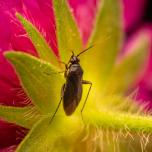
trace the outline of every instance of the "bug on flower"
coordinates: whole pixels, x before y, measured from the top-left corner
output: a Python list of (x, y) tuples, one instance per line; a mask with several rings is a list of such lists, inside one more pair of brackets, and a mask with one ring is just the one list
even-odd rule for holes
[(87, 51), (88, 50), (94, 46), (90, 46), (90, 47), (84, 50), (77, 55), (74, 54), (74, 52), (72, 52), (72, 56), (71, 56), (69, 61), (67, 64), (63, 62), (60, 62), (66, 65), (65, 66), (64, 76), (66, 80), (66, 81), (63, 85), (61, 91), (61, 98), (59, 103), (52, 117), (50, 122), (52, 122), (53, 119), (55, 115), (59, 108), (62, 101), (63, 99), (63, 107), (66, 114), (67, 115), (71, 115), (76, 109), (82, 97), (82, 85), (85, 84), (89, 84), (90, 86), (85, 100), (83, 106), (81, 110), (81, 116), (89, 95), (92, 86), (92, 82), (85, 80), (83, 80), (83, 70), (80, 64), (79, 63), (80, 61), (78, 57), (83, 53)]

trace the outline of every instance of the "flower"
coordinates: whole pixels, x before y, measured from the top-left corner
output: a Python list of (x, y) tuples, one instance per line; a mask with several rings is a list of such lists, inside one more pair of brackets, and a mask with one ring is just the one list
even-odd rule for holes
[[(10, 50), (22, 51), (27, 52), (31, 54), (36, 55), (35, 49), (33, 45), (29, 39), (25, 34), (25, 30), (20, 26), (15, 18), (15, 12), (17, 11), (27, 16), (28, 19), (33, 22), (36, 27), (42, 32), (45, 38), (50, 45), (53, 49), (57, 55), (57, 45), (55, 31), (55, 26), (53, 13), (52, 9), (52, 5), (49, 0), (43, 1), (39, 0), (35, 0), (31, 2), (27, 0), (22, 1), (20, 0), (16, 0), (12, 1), (0, 1), (0, 21), (3, 21), (0, 25), (0, 34), (1, 32), (0, 41), (0, 98), (0, 103), (5, 105), (14, 106), (25, 106), (26, 102), (25, 102), (25, 96), (19, 95), (21, 91), (21, 87), (17, 77), (13, 69), (3, 56), (3, 52)], [(76, 17), (84, 40), (85, 42), (88, 38), (88, 36), (91, 31), (91, 21), (94, 16), (95, 12), (95, 7), (92, 7), (92, 5), (96, 5), (95, 1), (89, 2), (91, 1), (70, 1), (71, 8), (73, 8), (75, 17)], [(15, 132), (20, 132), (24, 129), (13, 125), (9, 124), (1, 120), (0, 123), (0, 148), (8, 146), (19, 143), (21, 138), (17, 139), (19, 135)], [(87, 26), (87, 30), (84, 26), (84, 19), (86, 19), (87, 25), (89, 22), (90, 26)], [(83, 17), (81, 12), (84, 8), (85, 12)], [(85, 16), (89, 13), (90, 18)]]
[[(54, 25), (52, 10), (49, 1), (31, 1), (33, 2), (27, 1), (16, 0), (14, 1), (1, 1), (0, 4), (0, 21), (2, 21), (0, 25), (0, 30), (1, 34), (0, 41), (0, 103), (3, 104), (11, 106), (25, 106), (26, 102), (23, 102), (26, 100), (24, 95), (21, 94), (22, 92), (20, 84), (14, 70), (6, 60), (3, 55), (3, 52), (7, 50), (19, 50), (31, 53), (32, 54), (36, 55), (35, 49), (27, 36), (22, 36), (26, 33), (25, 32), (22, 27), (20, 27), (16, 23), (16, 19), (14, 22), (15, 16), (15, 12), (18, 11), (24, 14), (29, 15), (29, 18), (37, 23), (36, 25), (41, 27), (41, 29), (45, 29), (46, 34), (46, 38), (54, 49), (55, 52), (57, 52), (56, 47), (55, 48), (56, 43)], [(23, 132), (23, 128), (10, 124), (7, 123), (1, 120), (0, 123), (0, 148), (8, 146), (10, 146), (13, 144), (18, 144), (22, 139), (23, 135), (22, 130)], [(21, 132), (20, 134), (18, 133)]]
[[(50, 71), (56, 72), (57, 71), (52, 64), (44, 62), (40, 62), (40, 60), (23, 53), (13, 53), (13, 52), (7, 53), (6, 56), (14, 65), (22, 83), (22, 85), (28, 95), (31, 98), (32, 102), (40, 108), (38, 110), (34, 105), (30, 105), (32, 108), (27, 106), (24, 108), (14, 108), (13, 112), (21, 112), (20, 115), (15, 115), (17, 118), (13, 118), (14, 120), (18, 124), (32, 130), (31, 131), (32, 133), (29, 133), (29, 136), (31, 136), (33, 132), (32, 131), (36, 131), (37, 127), (39, 127), (43, 129), (38, 131), (43, 132), (45, 134), (43, 131), (48, 131), (51, 132), (51, 135), (54, 136), (54, 141), (50, 142), (50, 139), (46, 133), (47, 141), (45, 137), (43, 141), (43, 133), (42, 136), (40, 135), (40, 138), (33, 138), (38, 140), (41, 139), (40, 147), (43, 148), (49, 149), (50, 146), (47, 146), (57, 140), (64, 142), (64, 137), (68, 143), (69, 139), (66, 139), (67, 134), (65, 134), (63, 130), (60, 130), (61, 125), (55, 129), (61, 131), (61, 134), (63, 134), (63, 139), (59, 139), (53, 130), (53, 125), (49, 126), (48, 122), (50, 120), (50, 117), (44, 118), (42, 113), (44, 112), (44, 115), (49, 113), (51, 109), (51, 112), (54, 111), (52, 108), (58, 100), (60, 98), (57, 90), (61, 88), (59, 87), (61, 85), (62, 79), (59, 75), (51, 75), (51, 77), (44, 75), (44, 72), (40, 71), (46, 68)], [(59, 29), (62, 24), (59, 21), (61, 21), (64, 24), (63, 20), (58, 14), (58, 4), (60, 6), (60, 3), (58, 1), (54, 1), (56, 19), (57, 25), (56, 25), (58, 30), (56, 30), (58, 39), (58, 44), (56, 43), (56, 36), (55, 36), (54, 29), (55, 27), (53, 22), (51, 22), (51, 31), (53, 27), (53, 39), (52, 36), (48, 35), (50, 27), (48, 27), (48, 24), (45, 24), (45, 21), (48, 22), (49, 14), (53, 14), (49, 12), (45, 12), (46, 10), (51, 10), (51, 5), (48, 2), (44, 3), (37, 1), (28, 2), (28, 1), (24, 1), (24, 3), (18, 3), (17, 6), (22, 6), (10, 11), (15, 12), (16, 10), (25, 16), (37, 27), (50, 45), (52, 47), (59, 59), (60, 56), (64, 59), (68, 58), (68, 55), (63, 52), (57, 54), (57, 50), (63, 51), (63, 49), (71, 48), (68, 46), (73, 45), (79, 49), (82, 47), (79, 37), (79, 33), (76, 31), (75, 25), (73, 23), (72, 17), (69, 14), (65, 1), (63, 1), (63, 7), (65, 10), (63, 12), (62, 7), (59, 8), (63, 14), (66, 13), (64, 21), (73, 25), (65, 24), (64, 29), (67, 30), (66, 33), (60, 35), (60, 32), (62, 33), (62, 29)], [(12, 45), (8, 49), (18, 50), (28, 52), (36, 56), (40, 56), (41, 59), (46, 60), (47, 62), (48, 58), (55, 58), (53, 55), (47, 52), (47, 45), (42, 38), (39, 32), (37, 33), (37, 30), (19, 14), (17, 16), (29, 35), (29, 36), (33, 42), (33, 45), (26, 36), (20, 24), (17, 24), (17, 28), (16, 28), (16, 23), (18, 23), (14, 16), (7, 12), (5, 15), (9, 15), (10, 18), (10, 14), (12, 19), (10, 24), (12, 25), (12, 31), (16, 31), (17, 35), (12, 34), (10, 39)], [(116, 88), (114, 83), (113, 90), (109, 90), (107, 89), (109, 96), (102, 96), (103, 94), (100, 91), (106, 91), (102, 88), (102, 85), (105, 86), (107, 85), (109, 89), (111, 86), (109, 87), (108, 84), (103, 82), (108, 82), (106, 80), (109, 74), (110, 82), (113, 82), (113, 78), (116, 78), (115, 72), (117, 74), (117, 72), (121, 72), (119, 70), (114, 71), (114, 76), (108, 73), (111, 72), (112, 66), (115, 59), (116, 52), (114, 54), (105, 56), (108, 62), (103, 58), (103, 61), (107, 62), (101, 69), (102, 72), (99, 71), (99, 73), (103, 72), (101, 82), (96, 71), (96, 69), (93, 71), (92, 75), (90, 76), (89, 70), (94, 68), (100, 68), (98, 67), (100, 65), (92, 63), (87, 71), (85, 76), (92, 79), (96, 89), (93, 89), (94, 95), (91, 95), (90, 99), (104, 99), (107, 102), (114, 98), (110, 96), (112, 94), (109, 91), (115, 91)], [(77, 23), (79, 25), (79, 29), (81, 31), (81, 36), (83, 38), (83, 42), (86, 45), (91, 32), (92, 32), (93, 23), (90, 23), (94, 17), (96, 9), (92, 9), (91, 5), (97, 6), (96, 2), (91, 3), (88, 0), (81, 3), (81, 6), (78, 7), (73, 7), (73, 11), (77, 20)], [(105, 25), (97, 22), (97, 28), (99, 32), (96, 33), (98, 38), (100, 38), (101, 33), (105, 34), (105, 36), (108, 36), (114, 50), (120, 48), (117, 40), (122, 36), (119, 27), (120, 25), (114, 25), (116, 30), (113, 31), (112, 28), (107, 28), (108, 25)], [(71, 122), (64, 115), (63, 118), (56, 119), (64, 126), (64, 123), (67, 122), (66, 126), (69, 126), (69, 129), (71, 129), (72, 125), (75, 131), (80, 131), (78, 125), (80, 124), (79, 119), (75, 118), (76, 115), (70, 118)], [(80, 14), (85, 13), (83, 14), (86, 22), (91, 24), (87, 28), (85, 28)], [(106, 12), (112, 11), (110, 3), (104, 2), (108, 6), (103, 9)], [(107, 43), (100, 39), (100, 43), (97, 41), (97, 44), (99, 44), (102, 42), (104, 47), (107, 47), (108, 51), (111, 51), (111, 48), (108, 47)], [(110, 18), (103, 17), (105, 23), (113, 23), (113, 20), (108, 20)], [(99, 48), (96, 48), (99, 54), (93, 54), (96, 57), (97, 61), (93, 62), (98, 63), (99, 59), (98, 55), (102, 55), (99, 53)], [(14, 74), (16, 85), (15, 87), (20, 87), (18, 80)], [(100, 32), (100, 28), (98, 27), (98, 24), (102, 26), (107, 30)], [(23, 64), (28, 64), (22, 67), (22, 64), (17, 63), (17, 60), (24, 61)], [(111, 112), (108, 112), (108, 118), (113, 118), (113, 114)], [(74, 1), (69, 1), (71, 6), (77, 6)], [(36, 121), (37, 122), (37, 119), (40, 119), (38, 123), (36, 123), (37, 126), (34, 127), (33, 130), (31, 129)], [(110, 38), (106, 32), (108, 32), (114, 35), (113, 38)], [(26, 148), (26, 141), (21, 145), (21, 148)], [(119, 86), (124, 88), (121, 88), (123, 93), (125, 92), (123, 89), (127, 88), (125, 83), (124, 86)], [(92, 12), (90, 16), (86, 18), (86, 12)], [(53, 99), (54, 102), (51, 102), (52, 107), (50, 105), (47, 105), (49, 100), (49, 104), (50, 104), (50, 99)], [(44, 83), (36, 83), (35, 75), (39, 81)], [(87, 69), (88, 64), (84, 63), (81, 64), (84, 65), (85, 69)], [(19, 117), (23, 115), (26, 116), (26, 118), (23, 120)], [(30, 18), (31, 14), (37, 18), (33, 21), (33, 18)], [(43, 54), (40, 49), (41, 47), (45, 47)], [(143, 61), (142, 58), (135, 58), (137, 61)], [(4, 114), (5, 110), (9, 113), (11, 109), (7, 111), (7, 108), (4, 106)], [(66, 36), (68, 30), (69, 31), (69, 39)], [(92, 56), (87, 55), (91, 62)], [(95, 118), (100, 120), (101, 118), (96, 115)], [(117, 122), (114, 122), (114, 128), (116, 127), (118, 129), (116, 124)], [(25, 104), (21, 102), (20, 106), (25, 106)], [(133, 127), (130, 127), (129, 124), (129, 120), (127, 126), (129, 126), (132, 131)], [(72, 36), (76, 38), (71, 40), (70, 38)], [(20, 97), (20, 102), (26, 99), (23, 99)], [(105, 117), (106, 117), (104, 113), (99, 113)], [(48, 31), (44, 32), (43, 29), (48, 29)], [(31, 8), (31, 11), (25, 8)], [(131, 57), (134, 58), (134, 55), (131, 54)], [(81, 61), (87, 61), (84, 56), (84, 60)], [(123, 98), (117, 99), (117, 102)], [(40, 19), (43, 21), (41, 25)], [(118, 113), (118, 117), (122, 115)], [(114, 19), (119, 20), (119, 17)], [(51, 16), (52, 21), (54, 16)], [(67, 41), (64, 44), (64, 39)], [(123, 125), (118, 127), (123, 128)], [(8, 120), (12, 121), (10, 117)], [(91, 11), (86, 10), (89, 8)], [(43, 15), (44, 12), (47, 16)], [(1, 6), (7, 6), (2, 4)], [(116, 8), (118, 5), (114, 5)], [(43, 8), (39, 11), (39, 8)], [(27, 119), (27, 115), (30, 117)], [(145, 120), (144, 117), (141, 120)], [(63, 123), (63, 119), (66, 121)], [(71, 27), (66, 29), (66, 27)], [(8, 114), (3, 117), (8, 116)], [(129, 117), (130, 120), (132, 116)], [(75, 126), (70, 124), (75, 124)], [(107, 8), (110, 9), (107, 11)], [(33, 34), (30, 34), (31, 31)], [(108, 37), (105, 37), (104, 40)], [(64, 46), (67, 43), (67, 46)], [(31, 72), (28, 72), (29, 69)], [(16, 100), (18, 97), (15, 97)], [(147, 125), (147, 128), (150, 127)], [(30, 140), (30, 137), (27, 141)], [(35, 143), (36, 146), (38, 143)], [(114, 13), (116, 9), (114, 9)], [(68, 19), (66, 19), (67, 15)], [(117, 32), (117, 28), (119, 29)], [(37, 37), (33, 37), (37, 35)], [(59, 38), (61, 38), (61, 42)], [(116, 43), (112, 43), (116, 41)], [(25, 67), (27, 67), (27, 71)], [(33, 81), (31, 81), (33, 77)], [(28, 81), (32, 83), (28, 83)], [(34, 84), (32, 86), (30, 84)], [(96, 104), (94, 104), (93, 108)], [(133, 124), (133, 126), (137, 124)], [(51, 127), (51, 131), (49, 127)], [(33, 47), (34, 44), (35, 48)], [(130, 67), (126, 70), (127, 71)], [(40, 5), (41, 7), (38, 7)], [(64, 35), (65, 37), (62, 37)], [(48, 56), (46, 55), (48, 53)], [(126, 58), (123, 58), (125, 60)], [(24, 74), (22, 73), (24, 71)], [(95, 113), (92, 113), (94, 115)]]

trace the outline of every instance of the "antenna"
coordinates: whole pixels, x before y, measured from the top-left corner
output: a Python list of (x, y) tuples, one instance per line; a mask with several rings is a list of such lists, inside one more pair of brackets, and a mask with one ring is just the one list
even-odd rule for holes
[(85, 52), (95, 46), (93, 45), (91, 45), (91, 46), (87, 48), (78, 54), (77, 57), (84, 53)]

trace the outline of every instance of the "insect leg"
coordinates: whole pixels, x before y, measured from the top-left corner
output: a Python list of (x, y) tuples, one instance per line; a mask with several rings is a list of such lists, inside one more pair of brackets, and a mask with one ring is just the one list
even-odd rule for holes
[[(82, 113), (86, 104), (86, 102), (88, 98), (89, 94), (91, 90), (92, 84), (92, 82), (86, 80), (82, 80), (82, 84), (89, 84), (90, 86), (85, 100), (81, 110), (81, 116), (82, 114)], [(83, 119), (83, 116), (82, 117)]]
[(62, 87), (61, 94), (61, 98), (57, 107), (52, 117), (51, 118), (50, 122), (49, 123), (50, 125), (51, 123), (53, 120), (53, 119), (55, 116), (60, 106), (61, 102), (63, 98), (63, 92), (65, 87), (65, 83)]

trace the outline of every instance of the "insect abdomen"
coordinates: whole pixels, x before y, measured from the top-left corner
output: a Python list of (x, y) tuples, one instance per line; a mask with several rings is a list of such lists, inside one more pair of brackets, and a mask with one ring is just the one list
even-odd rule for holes
[[(82, 67), (77, 66), (77, 68), (71, 66), (65, 85), (63, 96), (63, 105), (66, 115), (70, 115), (74, 112), (80, 101), (82, 96), (82, 76), (83, 72), (81, 68)], [(80, 71), (77, 71), (78, 70)]]

